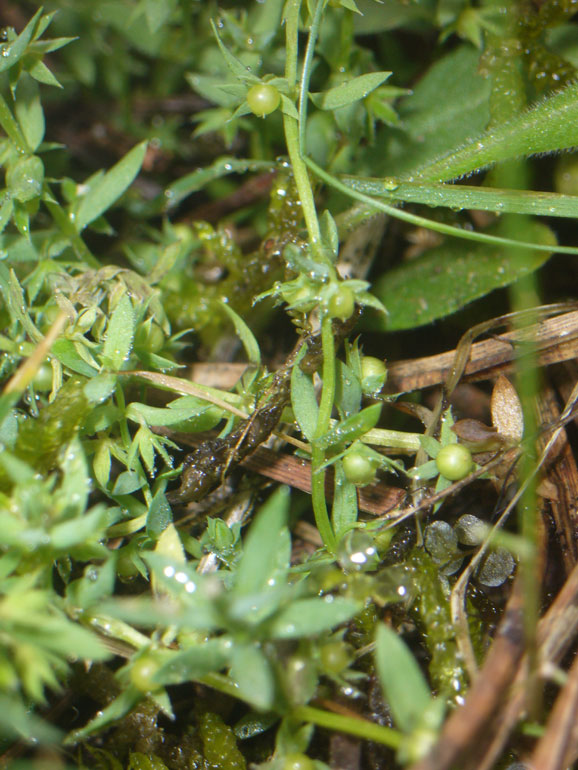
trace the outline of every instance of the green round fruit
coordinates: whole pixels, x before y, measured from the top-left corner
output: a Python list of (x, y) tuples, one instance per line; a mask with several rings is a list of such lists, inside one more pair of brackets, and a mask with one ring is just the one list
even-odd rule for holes
[(283, 766), (283, 770), (314, 770), (314, 763), (307, 755), (300, 753), (293, 753), (286, 755)]
[(144, 654), (137, 659), (130, 668), (130, 681), (140, 692), (147, 693), (160, 689), (160, 685), (154, 681), (154, 677), (160, 667), (159, 661), (153, 656), (149, 654)]
[(36, 372), (32, 381), (35, 390), (39, 392), (45, 392), (52, 389), (53, 375), (52, 366), (48, 363), (43, 363)]
[(438, 469), (441, 475), (451, 481), (457, 481), (466, 477), (471, 471), (474, 464), (470, 450), (466, 447), (460, 444), (451, 444), (441, 448), (435, 460)]
[(381, 377), (387, 375), (387, 369), (384, 363), (381, 359), (371, 356), (363, 356), (361, 359), (361, 374), (363, 379), (370, 377)]
[(331, 674), (339, 674), (347, 668), (351, 662), (351, 651), (348, 645), (341, 641), (331, 641), (321, 646), (319, 653), (321, 666), (324, 671)]
[(376, 469), (373, 463), (365, 455), (360, 452), (353, 451), (345, 455), (342, 460), (344, 472), (347, 480), (357, 486), (364, 486), (374, 481), (376, 474)]
[(251, 111), (259, 117), (264, 117), (272, 113), (279, 107), (281, 100), (281, 96), (278, 90), (274, 86), (266, 84), (257, 84), (250, 88), (246, 97), (248, 105)]
[(355, 297), (352, 290), (346, 286), (341, 286), (330, 298), (328, 307), (329, 313), (332, 318), (337, 318), (344, 321), (350, 318), (354, 311), (355, 307)]

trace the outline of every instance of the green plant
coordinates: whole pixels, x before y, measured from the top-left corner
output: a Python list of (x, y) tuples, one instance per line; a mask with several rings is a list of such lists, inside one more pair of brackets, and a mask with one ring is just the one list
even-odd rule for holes
[[(0, 44), (0, 157), (5, 182), (0, 201), (0, 373), (0, 705), (0, 733), (7, 741), (44, 742), (114, 766), (201, 766), (243, 768), (249, 762), (268, 770), (326, 769), (313, 726), (383, 744), (402, 766), (423, 758), (438, 738), (446, 712), (462, 699), (467, 683), (447, 593), (454, 574), (488, 537), (482, 518), (418, 522), (414, 539), (364, 515), (371, 490), (392, 479), (416, 499), (436, 495), (435, 508), (470, 475), (483, 476), (482, 441), (467, 449), (449, 408), (403, 405), (427, 425), (417, 432), (392, 416), (382, 345), (396, 345), (394, 332), (422, 327), (539, 271), (553, 253), (577, 255), (575, 246), (559, 246), (552, 221), (577, 218), (578, 200), (568, 192), (529, 190), (530, 167), (540, 173), (541, 190), (561, 176), (525, 158), (575, 147), (577, 39), (571, 4), (547, 0), (537, 9), (520, 0), (501, 10), (492, 0), (377, 4), (370, 0), (269, 0), (219, 8), (212, 2), (116, 0), (103, 4), (50, 2), (47, 13), (22, 2), (20, 32), (7, 28)], [(311, 468), (311, 500), (289, 494), (288, 487), (261, 490), (246, 468), (271, 437), (294, 448)], [(336, 690), (357, 695), (367, 692), (375, 670), (394, 727), (324, 708)], [(192, 354), (207, 362), (237, 350), (249, 366), (232, 387), (190, 381), (183, 370)], [(65, 736), (39, 714), (63, 684), (96, 698)], [(436, 235), (415, 258), (368, 264), (385, 222), (382, 214), (400, 223), (389, 235), (400, 254), (416, 226)], [(483, 587), (503, 586), (516, 566), (511, 553), (493, 539), (474, 576)], [(510, 394), (512, 421), (483, 445), (496, 453), (523, 440), (521, 411)], [(519, 562), (531, 574), (537, 537), (529, 517), (524, 526)], [(419, 58), (399, 49), (392, 29), (430, 41)], [(310, 510), (320, 539), (313, 553), (294, 524)], [(419, 658), (430, 660), (425, 674), (398, 632), (415, 625)], [(133, 751), (131, 723), (150, 727), (147, 753)], [(193, 683), (199, 703), (184, 710), (172, 696)], [(473, 618), (465, 626), (482, 657), (486, 640)], [(171, 756), (170, 741), (184, 747), (181, 765)], [(166, 741), (156, 716), (174, 720)], [(260, 754), (243, 740), (256, 736), (264, 743)], [(102, 673), (99, 686), (89, 678), (91, 665)], [(359, 327), (375, 335), (352, 339)]]

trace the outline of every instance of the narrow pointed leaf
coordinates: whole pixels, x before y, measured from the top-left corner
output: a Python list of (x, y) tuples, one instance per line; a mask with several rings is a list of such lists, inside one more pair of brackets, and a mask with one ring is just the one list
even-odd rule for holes
[(79, 232), (109, 209), (131, 185), (140, 170), (146, 151), (146, 141), (136, 146), (114, 166), (97, 180), (82, 199), (75, 216), (75, 226)]

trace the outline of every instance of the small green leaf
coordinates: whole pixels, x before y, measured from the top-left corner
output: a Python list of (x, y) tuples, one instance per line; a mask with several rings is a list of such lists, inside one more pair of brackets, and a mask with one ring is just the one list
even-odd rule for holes
[(428, 685), (413, 655), (397, 633), (384, 624), (380, 623), (377, 630), (376, 641), (376, 665), (385, 700), (390, 708), (397, 726), (405, 733), (409, 733), (418, 725), (423, 714), (429, 708), (432, 701)]
[(141, 475), (134, 471), (123, 471), (116, 479), (113, 487), (112, 494), (118, 496), (130, 494), (142, 488), (146, 483), (145, 479), (141, 477)]
[(163, 491), (159, 490), (154, 496), (149, 508), (147, 516), (146, 529), (147, 533), (151, 539), (156, 540), (172, 521), (172, 512), (169, 504)]
[(52, 354), (56, 357), (59, 362), (74, 372), (92, 378), (97, 374), (97, 370), (84, 361), (76, 349), (73, 341), (63, 338), (58, 338), (52, 347)]
[(335, 465), (335, 486), (332, 510), (332, 520), (333, 528), (338, 542), (357, 520), (358, 508), (357, 489), (355, 485), (347, 481), (341, 464)]
[(243, 160), (223, 155), (210, 165), (196, 170), (172, 183), (164, 192), (162, 202), (164, 206), (174, 207), (191, 194), (202, 189), (212, 181), (233, 173), (245, 173), (250, 170), (258, 172), (271, 170), (274, 166), (272, 162)]
[(119, 162), (103, 175), (99, 176), (82, 199), (75, 214), (74, 221), (78, 233), (109, 209), (131, 185), (140, 170), (144, 159), (147, 146), (147, 142), (142, 142), (129, 151)]
[(239, 697), (246, 701), (259, 710), (268, 711), (273, 705), (275, 690), (275, 682), (271, 665), (259, 647), (251, 644), (242, 645), (238, 643), (233, 651), (230, 673), (238, 688)]
[(35, 156), (21, 158), (15, 163), (9, 166), (6, 175), (6, 185), (11, 195), (18, 201), (23, 203), (39, 197), (42, 191), (42, 187), (44, 179), (44, 166), (40, 158)]
[(0, 57), (0, 72), (4, 72), (14, 66), (24, 55), (42, 17), (42, 10), (40, 8), (28, 23), (18, 37), (12, 43), (1, 43), (2, 53)]
[(96, 480), (101, 486), (106, 488), (110, 476), (111, 466), (111, 456), (109, 444), (107, 440), (104, 440), (99, 443), (93, 459), (93, 467)]
[(222, 42), (215, 23), (211, 19), (211, 25), (217, 41), (220, 50), (228, 67), (234, 75), (245, 82), (258, 83), (259, 79), (253, 74), (250, 71), (238, 58), (234, 56)]
[(282, 113), (299, 121), (299, 114), (292, 100), (287, 96), (283, 93), (281, 93), (281, 109)]
[(44, 137), (45, 125), (44, 116), (41, 104), (38, 84), (28, 75), (24, 72), (18, 81), (15, 108), (15, 113), (22, 132), (32, 152), (36, 151)]
[(419, 481), (432, 479), (438, 476), (439, 472), (435, 460), (431, 460), (419, 466), (413, 468), (408, 471), (408, 475), (412, 478)]
[(266, 589), (269, 580), (277, 570), (278, 562), (276, 549), (283, 529), (286, 525), (290, 494), (288, 487), (280, 487), (261, 508), (252, 524), (244, 543), (243, 555), (236, 572), (234, 592), (238, 596), (255, 594)]
[(108, 322), (103, 348), (102, 359), (105, 366), (112, 370), (120, 370), (125, 364), (128, 359), (133, 342), (135, 325), (136, 321), (133, 306), (128, 294), (124, 294), (119, 301)]
[(321, 599), (315, 598), (296, 600), (275, 616), (268, 627), (272, 638), (285, 639), (296, 639), (302, 637), (310, 637), (329, 630), (353, 617), (361, 608), (359, 602), (339, 597), (328, 596)]
[(304, 436), (310, 441), (314, 439), (318, 418), (319, 408), (312, 379), (312, 377), (301, 370), (298, 359), (294, 364), (291, 375), (291, 400), (293, 412), (298, 425)]
[(60, 468), (62, 473), (62, 480), (58, 493), (66, 502), (70, 515), (81, 515), (86, 509), (91, 483), (88, 472), (88, 467), (83, 446), (76, 435), (61, 454)]
[(357, 6), (354, 0), (339, 0), (339, 5), (342, 7), (352, 11), (360, 15), (363, 15)]
[(320, 219), (320, 226), (323, 244), (329, 249), (333, 258), (336, 259), (338, 255), (339, 247), (339, 236), (337, 226), (333, 217), (329, 211), (325, 210)]
[(53, 547), (58, 550), (66, 550), (90, 540), (94, 538), (96, 533), (101, 532), (104, 527), (112, 523), (110, 514), (103, 506), (99, 506), (85, 514), (69, 521), (64, 522), (53, 527), (50, 533), (51, 542)]
[(316, 441), (319, 447), (324, 450), (332, 449), (333, 451), (343, 449), (345, 445), (358, 439), (370, 430), (375, 427), (379, 419), (382, 407), (382, 403), (377, 403), (365, 408), (361, 411), (346, 418), (333, 427), (329, 432)]
[(427, 453), (430, 458), (435, 459), (437, 455), (442, 447), (441, 443), (436, 439), (431, 436), (425, 435), (419, 435), (419, 441), (422, 447)]
[(163, 685), (180, 684), (193, 681), (209, 673), (222, 670), (229, 662), (231, 646), (225, 639), (214, 639), (205, 641), (201, 644), (192, 646), (171, 656), (169, 660), (163, 664), (154, 676), (154, 680)]
[(127, 419), (150, 426), (171, 426), (182, 431), (195, 432), (209, 430), (216, 426), (223, 418), (224, 410), (190, 396), (191, 405), (187, 406), (184, 399), (177, 399), (176, 403), (182, 403), (182, 406), (164, 408), (151, 406), (137, 402), (129, 404), (126, 411)]
[(62, 88), (62, 86), (49, 68), (40, 60), (34, 63), (28, 70), (29, 75), (37, 81), (47, 85)]
[(351, 104), (364, 98), (383, 83), (391, 76), (392, 72), (374, 72), (358, 76), (325, 92), (310, 95), (316, 106), (324, 110), (334, 110)]
[(360, 380), (352, 368), (343, 362), (338, 360), (336, 363), (337, 375), (335, 403), (340, 413), (345, 417), (358, 412), (361, 405), (362, 392)]
[(225, 302), (219, 302), (221, 306), (234, 324), (236, 331), (242, 342), (248, 357), (250, 363), (259, 368), (261, 361), (261, 357), (259, 345), (253, 333), (243, 319)]
[(99, 603), (105, 598), (110, 597), (114, 589), (115, 577), (115, 558), (110, 558), (103, 564), (98, 566), (89, 564), (85, 569), (82, 577), (70, 583), (67, 589), (67, 600), (69, 605), (88, 610), (88, 608), (93, 607)]

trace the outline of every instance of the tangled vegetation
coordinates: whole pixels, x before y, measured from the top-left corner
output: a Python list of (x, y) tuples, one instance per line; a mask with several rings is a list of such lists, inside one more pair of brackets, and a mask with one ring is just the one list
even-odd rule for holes
[[(565, 408), (540, 414), (534, 403), (545, 396), (538, 367), (575, 358), (570, 320), (578, 211), (577, 0), (222, 0), (86, 0), (35, 2), (6, 3), (0, 51), (0, 162), (5, 173), (0, 205), (0, 738), (3, 767), (262, 770), (501, 767), (544, 751), (556, 689), (537, 686), (539, 671), (560, 686), (571, 676), (559, 667), (577, 632), (554, 645), (544, 613), (578, 559), (571, 517), (565, 525), (552, 513), (575, 470), (571, 451), (560, 479), (551, 452), (573, 414), (575, 393), (565, 380)], [(508, 708), (502, 742), (490, 706), (476, 708), (470, 734), (459, 719), (484, 675)], [(522, 664), (532, 706), (504, 696)], [(567, 767), (578, 754), (572, 742), (551, 767)], [(500, 654), (511, 674), (491, 668)]]

